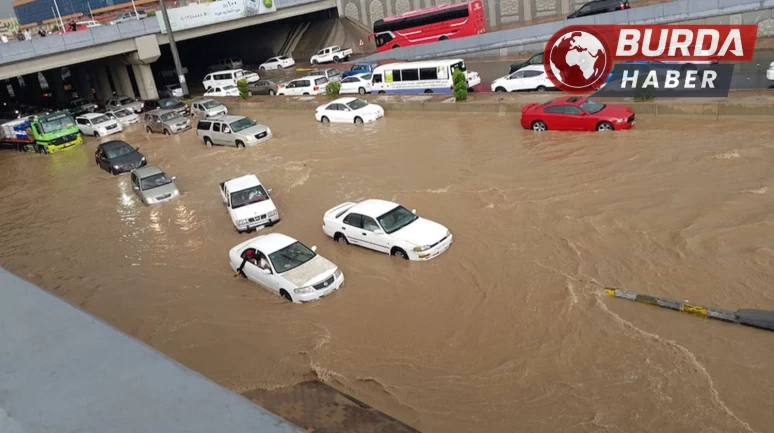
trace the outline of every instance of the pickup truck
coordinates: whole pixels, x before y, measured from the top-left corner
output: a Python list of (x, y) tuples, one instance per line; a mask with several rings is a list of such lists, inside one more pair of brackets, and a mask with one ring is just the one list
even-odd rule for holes
[(259, 227), (272, 226), (280, 220), (276, 206), (270, 197), (271, 189), (266, 190), (254, 173), (220, 183), (220, 189), (223, 202), (227, 209), (238, 234), (252, 231)]
[(343, 60), (347, 61), (352, 54), (352, 49), (343, 49), (339, 46), (331, 46), (319, 50), (316, 54), (311, 57), (310, 62), (313, 64), (317, 64), (331, 62), (337, 63)]
[(342, 78), (346, 78), (346, 77), (364, 74), (371, 74), (375, 68), (379, 65), (377, 62), (362, 62), (358, 63), (354, 63), (350, 70), (343, 72)]

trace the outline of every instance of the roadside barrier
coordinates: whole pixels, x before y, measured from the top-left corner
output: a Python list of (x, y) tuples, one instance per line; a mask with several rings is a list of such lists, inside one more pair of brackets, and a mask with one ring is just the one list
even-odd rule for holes
[(695, 316), (718, 320), (731, 323), (735, 323), (770, 331), (774, 331), (774, 311), (751, 309), (742, 309), (734, 311), (705, 307), (691, 304), (687, 301), (683, 302), (659, 298), (652, 296), (639, 294), (632, 292), (614, 288), (605, 288), (606, 293), (613, 297), (619, 298), (670, 309), (690, 314)]

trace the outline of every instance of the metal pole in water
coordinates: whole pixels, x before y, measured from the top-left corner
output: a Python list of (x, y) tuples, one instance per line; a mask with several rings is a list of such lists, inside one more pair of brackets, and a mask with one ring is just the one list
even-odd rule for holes
[(734, 311), (712, 308), (691, 304), (687, 301), (683, 302), (660, 298), (648, 295), (643, 295), (628, 291), (615, 288), (605, 288), (606, 293), (613, 297), (620, 298), (679, 311), (693, 315), (727, 322), (740, 324), (770, 331), (774, 331), (774, 311), (751, 309), (742, 309)]
[(184, 96), (189, 98), (189, 91), (183, 71), (180, 60), (172, 29), (164, 2), (164, 0), (159, 0), (161, 6), (162, 14), (168, 37), (170, 48), (173, 58), (177, 75), (178, 75), (179, 83)]

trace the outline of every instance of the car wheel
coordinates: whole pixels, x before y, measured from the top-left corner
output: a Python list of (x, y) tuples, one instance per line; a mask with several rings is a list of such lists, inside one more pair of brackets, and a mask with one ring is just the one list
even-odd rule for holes
[(357, 124), (362, 124), (364, 123), (362, 118), (358, 116), (354, 118), (354, 123)]
[(539, 121), (534, 121), (531, 126), (533, 131), (538, 131), (542, 132), (543, 131), (547, 131), (547, 126), (544, 121), (537, 120)]
[(308, 94), (310, 93), (307, 92), (303, 93), (303, 95), (310, 95)]
[(100, 135), (99, 134), (96, 130), (93, 135), (95, 138), (99, 138)]
[(408, 256), (406, 252), (403, 250), (399, 248), (394, 248), (391, 252), (391, 256), (399, 258), (406, 260), (408, 260)]
[(362, 95), (366, 94), (366, 92), (365, 88), (361, 87), (358, 89), (358, 93)]
[(319, 64), (318, 63), (318, 61), (316, 60), (312, 60), (312, 64), (315, 65)]
[(259, 70), (263, 72), (267, 70), (266, 69), (265, 67), (260, 67)]
[(328, 117), (324, 116), (322, 116), (321, 119), (321, 123), (330, 123), (330, 121)]
[(274, 90), (269, 90), (268, 94), (271, 96), (274, 96), (276, 94)]
[(334, 240), (338, 243), (349, 244), (348, 240), (347, 240), (346, 236), (340, 233), (336, 233), (335, 237), (334, 235)]
[(283, 289), (280, 290), (280, 295), (284, 298), (290, 302), (293, 302), (291, 295), (285, 290)]
[(168, 136), (172, 134), (171, 133), (168, 129), (164, 129), (163, 133)]
[(118, 175), (118, 172), (111, 167), (109, 170), (109, 173), (114, 176)]
[(211, 147), (213, 144), (210, 138), (208, 137), (204, 137), (204, 143), (207, 147)]
[(150, 127), (146, 127), (146, 133), (150, 134), (152, 133), (152, 129)]
[(506, 92), (506, 89), (503, 87), (500, 86), (495, 89), (495, 92)]
[(439, 41), (444, 41), (449, 39), (448, 37), (444, 35), (445, 36), (441, 36), (439, 39)]
[(333, 59), (334, 63), (338, 63), (340, 62), (340, 58), (338, 57), (334, 57)]
[(400, 48), (400, 45), (397, 45), (397, 44), (393, 46), (392, 49), (395, 49)]
[(245, 146), (243, 142), (238, 140), (235, 143), (236, 148), (244, 148)]
[(539, 92), (542, 92), (547, 90), (548, 89), (544, 86), (538, 86), (536, 90)]
[(426, 94), (432, 94), (433, 92), (433, 90), (429, 89), (427, 89), (423, 92)]
[(597, 126), (597, 131), (613, 131), (614, 129), (612, 123), (608, 122), (600, 122)]
[(380, 94), (384, 94), (387, 92), (383, 91), (379, 91), (376, 93)]

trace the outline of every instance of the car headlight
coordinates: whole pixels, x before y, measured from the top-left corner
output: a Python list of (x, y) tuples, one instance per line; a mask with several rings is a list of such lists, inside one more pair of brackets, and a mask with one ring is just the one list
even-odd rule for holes
[(113, 169), (117, 170), (121, 168), (120, 167), (119, 165), (113, 165)]
[(236, 223), (239, 227), (240, 226), (247, 224), (248, 220), (249, 219), (240, 219), (242, 220), (237, 220)]
[(619, 118), (615, 120), (617, 121), (615, 122), (620, 123), (624, 123), (626, 120), (627, 119)]
[(141, 162), (146, 162), (146, 158), (144, 157), (142, 157), (141, 160)]
[(313, 287), (309, 286), (305, 287), (302, 287), (294, 289), (294, 293), (299, 294), (304, 294), (313, 293), (315, 289)]
[(431, 248), (433, 246), (429, 245), (424, 245), (426, 246), (416, 247), (412, 250), (415, 252), (422, 252), (427, 250)]
[(268, 218), (269, 217), (276, 217), (278, 215), (278, 211), (276, 210), (272, 210), (267, 213)]
[(239, 137), (246, 141), (249, 142), (253, 141), (257, 141), (257, 140), (254, 135), (249, 135), (247, 136), (243, 136)]
[(339, 279), (343, 274), (344, 273), (340, 270), (342, 269), (337, 269), (334, 275), (335, 279)]
[(156, 203), (156, 199), (152, 197), (150, 197), (145, 199), (145, 202), (149, 204)]

